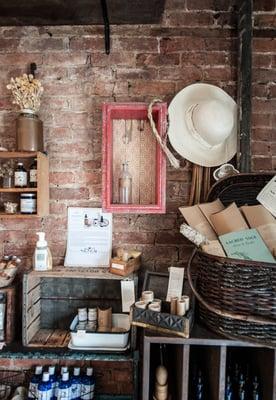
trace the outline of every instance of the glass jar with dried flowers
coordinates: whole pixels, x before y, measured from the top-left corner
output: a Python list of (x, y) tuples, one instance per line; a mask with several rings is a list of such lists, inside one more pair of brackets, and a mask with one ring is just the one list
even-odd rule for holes
[(12, 160), (10, 160), (0, 165), (0, 176), (2, 179), (2, 187), (5, 188), (9, 188), (13, 187), (14, 166), (14, 161)]
[(16, 127), (17, 135), (17, 151), (43, 151), (43, 125), (37, 114), (39, 110), (40, 106), (41, 97), (43, 93), (43, 88), (40, 81), (34, 78), (32, 74), (23, 74), (21, 77), (11, 78), (10, 83), (6, 86), (11, 91), (14, 98), (13, 103), (19, 105), (21, 113), (17, 119)]

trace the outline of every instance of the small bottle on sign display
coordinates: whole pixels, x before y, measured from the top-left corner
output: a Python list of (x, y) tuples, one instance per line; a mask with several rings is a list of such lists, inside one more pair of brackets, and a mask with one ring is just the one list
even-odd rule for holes
[(37, 159), (36, 157), (30, 167), (29, 172), (29, 181), (30, 187), (37, 187)]
[(80, 369), (79, 367), (75, 367), (73, 371), (73, 375), (71, 379), (71, 400), (80, 400), (81, 392), (81, 382)]
[(119, 179), (119, 203), (122, 204), (131, 204), (132, 202), (132, 178), (129, 172), (128, 167), (128, 162), (126, 162), (122, 164), (122, 170), (121, 175)]
[(40, 400), (51, 400), (52, 386), (50, 380), (49, 372), (44, 372), (42, 377), (42, 381), (38, 384), (38, 394), (37, 399)]
[(36, 366), (34, 375), (32, 377), (30, 381), (28, 393), (28, 399), (37, 399), (38, 397), (38, 386), (41, 381), (43, 368), (42, 366)]
[(20, 187), (18, 188), (27, 187), (27, 172), (25, 168), (24, 167), (23, 163), (19, 162), (17, 163), (17, 167), (14, 173), (14, 183), (15, 187)]
[(86, 373), (87, 374), (82, 377), (81, 394), (81, 400), (90, 400), (94, 399), (95, 377), (94, 379), (93, 372), (93, 368), (87, 368)]

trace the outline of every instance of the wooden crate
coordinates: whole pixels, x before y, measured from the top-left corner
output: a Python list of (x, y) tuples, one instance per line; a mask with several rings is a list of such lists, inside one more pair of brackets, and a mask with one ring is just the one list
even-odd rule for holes
[(16, 288), (15, 284), (5, 288), (0, 288), (0, 292), (5, 294), (6, 300), (5, 322), (4, 336), (4, 340), (6, 344), (8, 344), (12, 342), (15, 336), (16, 329), (15, 325), (16, 317)]
[[(97, 306), (106, 307), (112, 306), (113, 312), (122, 312), (121, 303), (121, 277), (111, 274), (104, 269), (95, 270), (80, 268), (62, 268), (51, 271), (43, 272), (33, 271), (24, 275), (23, 280), (23, 319), (22, 326), (23, 330), (22, 339), (25, 346), (67, 347), (70, 339), (69, 326), (80, 307), (95, 307)], [(137, 287), (137, 279), (135, 276), (134, 280)]]
[[(103, 159), (102, 163), (103, 179), (103, 210), (118, 213), (165, 213), (166, 183), (166, 160), (163, 152), (152, 132), (147, 116), (147, 109), (148, 105), (144, 103), (107, 103), (103, 105)], [(122, 166), (127, 160), (132, 180), (132, 204), (119, 204), (119, 178), (121, 174)], [(167, 119), (167, 108), (166, 103), (160, 103), (153, 107), (153, 116), (159, 134), (162, 138), (166, 135)]]

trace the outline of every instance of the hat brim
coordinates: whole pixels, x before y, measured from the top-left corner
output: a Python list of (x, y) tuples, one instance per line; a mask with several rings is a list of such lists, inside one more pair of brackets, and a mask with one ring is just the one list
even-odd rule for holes
[[(234, 100), (223, 90), (213, 85), (202, 83), (198, 83), (190, 85), (179, 92), (173, 99), (168, 109), (169, 115), (169, 123), (168, 136), (171, 144), (176, 151), (184, 158), (196, 164), (207, 167), (217, 166), (225, 163), (232, 159), (237, 151), (237, 106)], [(186, 122), (185, 111), (192, 105), (205, 100), (215, 100), (226, 102), (234, 116), (234, 125), (231, 133), (224, 142), (211, 148), (206, 149), (191, 133), (187, 126)]]

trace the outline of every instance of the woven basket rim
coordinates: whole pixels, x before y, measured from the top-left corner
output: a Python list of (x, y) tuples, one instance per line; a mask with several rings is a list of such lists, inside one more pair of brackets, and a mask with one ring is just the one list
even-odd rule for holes
[(228, 265), (230, 264), (234, 266), (234, 267), (238, 265), (236, 264), (248, 266), (249, 265), (255, 267), (259, 267), (260, 265), (263, 267), (276, 268), (276, 260), (275, 263), (271, 263), (258, 261), (250, 261), (241, 259), (226, 257), (218, 256), (207, 253), (202, 250), (198, 248), (196, 248), (197, 253), (205, 257), (213, 259), (224, 264), (227, 263)]
[[(256, 173), (257, 172), (245, 173), (241, 173), (224, 177), (215, 182), (211, 187), (207, 195), (207, 199), (208, 199), (210, 195), (217, 187), (217, 186), (221, 186), (221, 184), (227, 181), (232, 181), (234, 177), (234, 179), (238, 179), (249, 178), (255, 176), (261, 176), (270, 175), (272, 178), (275, 174), (274, 172), (270, 170), (271, 171), (264, 171)], [(247, 183), (247, 181), (244, 182)]]

